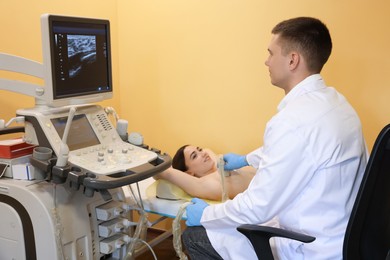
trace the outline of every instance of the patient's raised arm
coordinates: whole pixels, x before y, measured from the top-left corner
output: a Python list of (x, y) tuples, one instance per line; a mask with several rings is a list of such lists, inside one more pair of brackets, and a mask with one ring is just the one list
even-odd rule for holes
[(216, 200), (220, 200), (222, 191), (221, 185), (218, 177), (216, 174), (211, 174), (200, 178), (192, 176), (187, 173), (181, 171), (171, 167), (159, 174), (155, 175), (155, 180), (162, 179), (167, 180), (182, 189), (191, 196), (205, 199)]

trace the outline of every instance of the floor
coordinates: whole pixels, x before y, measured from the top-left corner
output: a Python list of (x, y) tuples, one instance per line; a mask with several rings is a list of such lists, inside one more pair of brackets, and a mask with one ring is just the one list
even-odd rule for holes
[[(154, 246), (153, 250), (158, 260), (176, 260), (180, 259), (176, 256), (176, 253), (173, 247), (172, 239), (172, 235), (170, 237), (164, 240), (160, 243)], [(153, 255), (150, 251), (147, 251), (137, 257), (136, 256), (136, 260), (154, 260), (154, 256)], [(159, 230), (149, 229), (148, 232), (147, 237), (147, 241), (148, 241), (159, 235), (162, 232)]]

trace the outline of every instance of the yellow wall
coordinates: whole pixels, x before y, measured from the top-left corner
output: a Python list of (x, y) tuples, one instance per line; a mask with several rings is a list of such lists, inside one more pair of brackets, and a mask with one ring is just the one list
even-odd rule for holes
[[(347, 97), (360, 115), (369, 149), (382, 126), (390, 122), (389, 98), (390, 94), (390, 80), (387, 76), (390, 71), (388, 48), (390, 41), (389, 17), (390, 4), (387, 0), (367, 1), (342, 1), (336, 0), (324, 1), (302, 0), (291, 1), (245, 0), (131, 0), (35, 1), (22, 0), (18, 1), (4, 1), (0, 3), (2, 31), (0, 51), (42, 61), (39, 16), (45, 12), (106, 18), (111, 20), (112, 27), (113, 57), (115, 98), (107, 103), (113, 105), (123, 118), (129, 120), (129, 131), (137, 131), (143, 134), (147, 143), (171, 154), (182, 144), (189, 143), (212, 148), (218, 153), (231, 151), (246, 153), (261, 145), (265, 124), (275, 112), (277, 104), (283, 96), (283, 92), (270, 84), (267, 69), (264, 64), (267, 54), (266, 49), (271, 36), (270, 29), (281, 20), (301, 15), (318, 17), (327, 24), (333, 36), (334, 48), (333, 53), (323, 72), (328, 84), (334, 86)], [(1, 118), (8, 119), (15, 114), (17, 108), (33, 106), (33, 99), (0, 90)]]
[(390, 17), (388, 13), (390, 2), (383, 0), (373, 2), (361, 1), (323, 1), (301, 0), (294, 1), (242, 0), (192, 0), (138, 1), (118, 0), (119, 55), (119, 63), (121, 95), (120, 102), (122, 116), (131, 120), (130, 130), (143, 132), (146, 142), (172, 153), (181, 145), (187, 143), (214, 148), (218, 153), (231, 151), (247, 153), (261, 144), (265, 124), (275, 112), (277, 104), (283, 96), (283, 92), (270, 84), (267, 67), (263, 64), (267, 56), (267, 48), (272, 27), (281, 20), (297, 16), (314, 16), (323, 20), (328, 26), (332, 34), (334, 45), (333, 53), (323, 72), (327, 84), (335, 87), (347, 97), (360, 115), (369, 148), (383, 126), (390, 122), (390, 65), (389, 57), (390, 35)]

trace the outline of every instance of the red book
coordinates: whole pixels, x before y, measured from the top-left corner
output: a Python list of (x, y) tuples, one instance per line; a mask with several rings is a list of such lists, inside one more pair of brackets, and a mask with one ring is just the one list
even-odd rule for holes
[(29, 144), (25, 142), (20, 138), (19, 139), (1, 140), (0, 143), (0, 158), (7, 158), (7, 159), (20, 157), (25, 155), (32, 154), (33, 150), (36, 145)]

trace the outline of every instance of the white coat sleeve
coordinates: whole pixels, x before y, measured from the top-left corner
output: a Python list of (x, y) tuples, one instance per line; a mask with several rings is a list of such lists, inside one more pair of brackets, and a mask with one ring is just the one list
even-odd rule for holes
[(246, 155), (246, 159), (249, 165), (257, 169), (258, 168), (261, 161), (261, 158), (263, 147), (261, 147), (257, 149)]
[(267, 127), (264, 139), (264, 146), (254, 152), (252, 164), (258, 163), (258, 169), (256, 174), (246, 191), (238, 195), (233, 199), (221, 204), (213, 205), (206, 208), (202, 216), (201, 223), (206, 229), (221, 229), (246, 223), (251, 224), (258, 224), (267, 222), (286, 208), (290, 206), (295, 197), (299, 195), (310, 180), (315, 170), (315, 165), (310, 151), (311, 147), (307, 145), (306, 141), (297, 129), (290, 126), (287, 122), (281, 121), (279, 123), (277, 119)]

